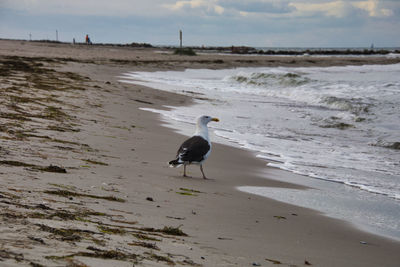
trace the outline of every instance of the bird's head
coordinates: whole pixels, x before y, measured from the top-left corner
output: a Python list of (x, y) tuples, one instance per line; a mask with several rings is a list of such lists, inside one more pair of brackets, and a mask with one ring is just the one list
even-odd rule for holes
[(200, 116), (197, 121), (198, 124), (206, 125), (210, 122), (212, 121), (217, 122), (220, 120), (217, 118), (215, 118), (205, 115), (202, 116)]

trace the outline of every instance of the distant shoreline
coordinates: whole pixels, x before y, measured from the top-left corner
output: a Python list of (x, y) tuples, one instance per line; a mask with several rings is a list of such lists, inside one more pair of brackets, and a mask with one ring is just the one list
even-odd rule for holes
[[(266, 47), (260, 48), (248, 46), (185, 46), (185, 48), (192, 49), (197, 52), (211, 52), (229, 54), (258, 55), (286, 55), (290, 56), (309, 55), (343, 56), (378, 55), (400, 54), (400, 47), (330, 47), (271, 47)], [(123, 47), (146, 48), (161, 48), (174, 50), (180, 46), (166, 45), (153, 45), (149, 43), (141, 43), (133, 42), (131, 43), (122, 44), (116, 43), (92, 43), (91, 46), (102, 46)], [(53, 40), (18, 40), (14, 39), (0, 38), (0, 40), (13, 41), (22, 41), (40, 43), (71, 44), (73, 43)], [(74, 45), (88, 45), (83, 42), (75, 42)]]

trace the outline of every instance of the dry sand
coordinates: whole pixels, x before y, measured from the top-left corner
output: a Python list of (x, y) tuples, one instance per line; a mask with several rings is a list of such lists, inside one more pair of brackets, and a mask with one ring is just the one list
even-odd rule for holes
[(205, 173), (213, 180), (203, 180), (197, 166), (188, 168), (193, 178), (181, 178), (182, 170), (168, 168), (166, 162), (174, 157), (177, 147), (185, 138), (162, 126), (157, 115), (139, 110), (140, 107), (163, 108), (162, 105), (189, 105), (191, 98), (163, 92), (140, 86), (119, 83), (117, 76), (126, 71), (195, 68), (222, 68), (238, 66), (273, 66), (286, 65), (301, 66), (398, 63), (400, 59), (370, 58), (326, 58), (202, 55), (194, 57), (175, 56), (158, 52), (158, 49), (142, 49), (35, 43), (16, 41), (0, 40), (1, 117), (0, 132), (0, 208), (1, 266), (133, 266), (253, 266), (398, 266), (400, 262), (400, 243), (361, 231), (344, 222), (326, 217), (314, 211), (239, 192), (234, 187), (242, 185), (282, 187), (299, 187), (267, 178), (294, 177), (291, 173), (267, 168), (248, 151), (216, 144), (205, 168)]

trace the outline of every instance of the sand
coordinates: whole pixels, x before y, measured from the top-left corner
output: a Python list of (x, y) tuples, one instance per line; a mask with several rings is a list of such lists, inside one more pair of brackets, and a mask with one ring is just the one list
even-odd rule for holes
[(1, 266), (133, 266), (291, 266), (398, 266), (400, 259), (400, 243), (361, 231), (346, 222), (329, 218), (314, 211), (239, 192), (235, 188), (242, 185), (301, 188), (297, 185), (276, 181), (280, 177), (296, 179), (294, 174), (265, 167), (265, 163), (247, 151), (214, 143), (212, 154), (204, 167), (211, 180), (203, 180), (199, 169), (196, 165), (188, 168), (191, 178), (182, 177), (182, 169), (169, 168), (166, 163), (173, 158), (177, 147), (186, 138), (161, 125), (159, 115), (138, 108), (161, 108), (165, 105), (190, 105), (190, 98), (140, 86), (119, 83), (117, 76), (127, 71), (142, 70), (147, 71), (192, 68), (223, 68), (239, 66), (318, 66), (360, 64), (383, 64), (398, 63), (400, 59), (372, 58), (327, 58), (212, 55), (200, 55), (192, 57), (170, 55), (166, 50), (40, 43), (0, 40), (1, 117), (0, 134), (0, 208)]

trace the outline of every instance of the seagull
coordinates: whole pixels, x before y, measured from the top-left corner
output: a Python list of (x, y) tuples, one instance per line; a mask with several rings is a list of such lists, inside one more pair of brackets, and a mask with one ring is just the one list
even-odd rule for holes
[(182, 164), (184, 167), (184, 172), (183, 176), (187, 178), (186, 171), (186, 165), (193, 164), (199, 164), (204, 179), (208, 179), (207, 178), (204, 173), (202, 165), (203, 163), (208, 157), (211, 151), (211, 143), (209, 139), (208, 132), (207, 124), (212, 121), (217, 122), (220, 120), (206, 115), (198, 117), (196, 125), (196, 130), (193, 136), (182, 143), (177, 152), (176, 159), (169, 162), (170, 167), (180, 167)]

